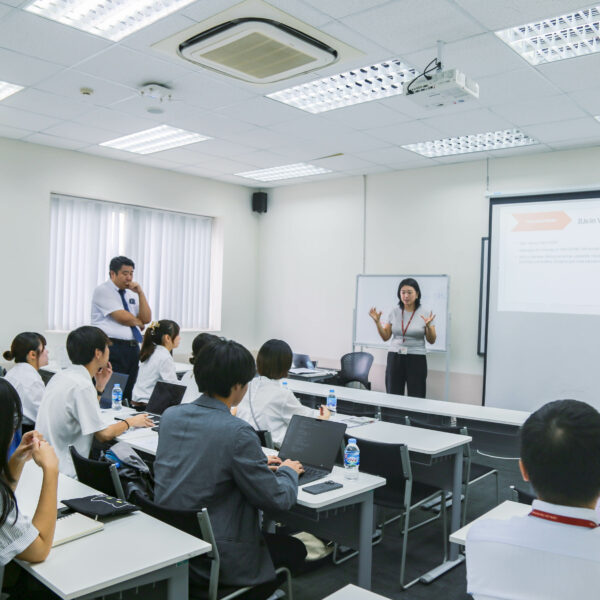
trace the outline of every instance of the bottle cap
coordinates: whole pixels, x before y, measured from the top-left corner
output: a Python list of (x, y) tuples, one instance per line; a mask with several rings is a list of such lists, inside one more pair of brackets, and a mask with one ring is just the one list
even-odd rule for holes
[(334, 389), (330, 389), (329, 392), (330, 393), (334, 393)]
[(349, 438), (348, 443), (351, 444), (356, 444), (356, 439), (354, 438)]
[(115, 383), (113, 387), (113, 389), (115, 388), (119, 388), (120, 390), (120, 385), (119, 383)]

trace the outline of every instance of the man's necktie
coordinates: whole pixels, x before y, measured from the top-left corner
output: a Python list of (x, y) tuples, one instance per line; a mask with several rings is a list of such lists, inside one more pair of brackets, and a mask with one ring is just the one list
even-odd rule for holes
[[(141, 343), (143, 339), (142, 335), (139, 329), (135, 326), (130, 326), (135, 340), (139, 343)], [(122, 301), (124, 309), (129, 312), (131, 312), (127, 304), (125, 297), (126, 289), (119, 289), (118, 291)]]

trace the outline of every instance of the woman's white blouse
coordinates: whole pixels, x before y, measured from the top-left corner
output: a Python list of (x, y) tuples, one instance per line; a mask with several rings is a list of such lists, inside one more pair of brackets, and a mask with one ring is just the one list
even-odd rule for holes
[(245, 420), (258, 430), (266, 430), (270, 431), (273, 441), (277, 446), (281, 445), (291, 418), (295, 414), (312, 417), (318, 416), (318, 411), (303, 406), (290, 389), (284, 389), (280, 380), (272, 380), (263, 376), (259, 376), (250, 382), (248, 390), (238, 407), (237, 416)]
[(132, 392), (132, 400), (135, 402), (142, 402), (147, 403), (158, 380), (174, 383), (179, 383), (176, 372), (175, 363), (171, 354), (163, 345), (157, 345), (151, 356), (144, 362), (140, 362), (138, 376)]
[(44, 382), (36, 369), (30, 363), (16, 363), (5, 375), (5, 379), (11, 383), (16, 390), (20, 398), (23, 409), (24, 421), (32, 424), (36, 421), (39, 408), (45, 388)]

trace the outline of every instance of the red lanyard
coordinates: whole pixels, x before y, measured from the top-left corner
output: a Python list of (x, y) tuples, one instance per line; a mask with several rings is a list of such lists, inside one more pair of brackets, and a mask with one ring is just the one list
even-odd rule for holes
[(543, 519), (564, 524), (590, 528), (592, 529), (598, 527), (597, 523), (591, 520), (569, 517), (546, 512), (534, 508), (529, 515), (530, 516), (537, 517)]
[(403, 337), (403, 344), (405, 341), (405, 335), (408, 329), (416, 311), (416, 310), (412, 312), (411, 316), (406, 326), (406, 328), (404, 328), (404, 307), (402, 310), (402, 314), (401, 329)]

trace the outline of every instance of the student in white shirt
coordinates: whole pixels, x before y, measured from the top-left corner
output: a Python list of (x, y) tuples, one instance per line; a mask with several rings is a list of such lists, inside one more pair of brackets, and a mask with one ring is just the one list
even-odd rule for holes
[(259, 376), (251, 381), (246, 394), (237, 409), (237, 416), (245, 420), (257, 430), (266, 430), (270, 431), (274, 444), (280, 447), (293, 415), (298, 415), (328, 419), (331, 413), (325, 406), (321, 406), (320, 411), (303, 406), (290, 390), (284, 388), (280, 380), (286, 377), (292, 364), (293, 353), (290, 347), (285, 341), (273, 339), (264, 343), (257, 356), (257, 369)]
[[(54, 447), (58, 456), (60, 472), (72, 477), (76, 475), (68, 447), (72, 444), (81, 455), (88, 457), (94, 438), (100, 442), (108, 442), (132, 427), (149, 427), (153, 425), (147, 414), (140, 414), (128, 417), (121, 421), (106, 425), (99, 408), (99, 399), (112, 373), (112, 368), (109, 361), (109, 339), (101, 329), (91, 326), (82, 326), (68, 334), (66, 345), (69, 358), (73, 364), (68, 368), (55, 374), (47, 385), (38, 414), (36, 427), (40, 432)], [(95, 377), (95, 386), (91, 379)]]
[(600, 498), (600, 413), (587, 404), (573, 400), (562, 400), (547, 404), (531, 415), (522, 427), (520, 468), (524, 479), (531, 482), (539, 498), (533, 502), (531, 514), (506, 521), (486, 519), (475, 522), (467, 533), (466, 548), (468, 592), (477, 600), (562, 600), (573, 597), (578, 600), (597, 599), (600, 588), (600, 515), (595, 509)]
[[(53, 449), (36, 430), (25, 433), (22, 441), (11, 457), (7, 459), (8, 448), (16, 429), (20, 426), (22, 415), (21, 403), (15, 388), (7, 381), (0, 379), (0, 566), (7, 565), (14, 557), (31, 562), (41, 562), (48, 556), (52, 544), (57, 514), (58, 459)], [(14, 493), (19, 481), (25, 463), (32, 459), (43, 471), (42, 486), (36, 510), (31, 519), (19, 511)]]
[(134, 406), (146, 405), (158, 380), (175, 383), (179, 383), (176, 372), (175, 363), (172, 356), (172, 350), (178, 347), (180, 342), (180, 326), (172, 320), (163, 319), (152, 323), (146, 330), (140, 352), (140, 363), (137, 380), (132, 392), (132, 402)]
[[(182, 399), (182, 404), (189, 403), (200, 397), (201, 394), (196, 383), (193, 369), (184, 374), (180, 381), (181, 384), (186, 386), (186, 391)], [(194, 366), (197, 357), (202, 349), (211, 342), (219, 341), (221, 338), (209, 333), (204, 332), (197, 335), (192, 342), (192, 355), (188, 361)]]
[(2, 354), (6, 361), (14, 360), (16, 364), (13, 368), (9, 370), (5, 377), (17, 391), (21, 400), (23, 415), (23, 425), (34, 425), (45, 388), (44, 383), (37, 370), (48, 364), (48, 352), (44, 336), (34, 332), (24, 332), (17, 335), (12, 342), (11, 348)]

